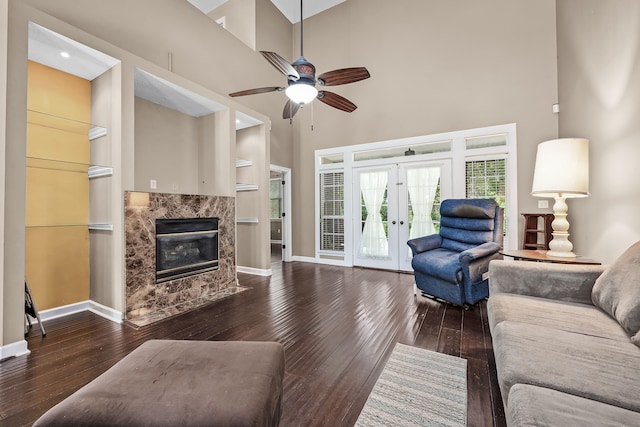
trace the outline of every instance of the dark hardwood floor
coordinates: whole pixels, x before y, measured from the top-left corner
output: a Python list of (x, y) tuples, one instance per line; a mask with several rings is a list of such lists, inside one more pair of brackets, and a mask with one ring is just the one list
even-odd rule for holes
[(272, 278), (239, 274), (240, 284), (251, 289), (184, 314), (138, 329), (126, 324), (119, 325), (87, 312), (45, 322), (47, 336), (41, 337), (38, 327), (32, 328), (28, 340), (31, 354), (0, 362), (0, 426), (28, 426), (48, 409), (93, 379), (148, 339), (231, 340), (275, 340), (285, 345), (286, 365), (282, 426), (350, 426), (354, 424), (373, 386), (394, 346), (398, 342), (465, 358), (468, 362), (468, 426), (505, 426), (505, 420), (497, 382), (484, 302), (470, 311), (429, 301), (415, 302), (412, 291), (413, 275), (357, 268), (345, 268), (296, 262), (283, 264), (275, 259)]

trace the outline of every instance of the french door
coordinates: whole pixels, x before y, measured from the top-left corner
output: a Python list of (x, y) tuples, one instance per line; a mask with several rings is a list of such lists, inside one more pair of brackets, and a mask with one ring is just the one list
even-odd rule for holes
[(402, 163), (358, 168), (353, 169), (354, 184), (353, 188), (354, 224), (354, 265), (392, 270), (411, 271), (411, 252), (406, 243), (409, 239), (435, 233), (439, 230), (439, 201), (451, 197), (452, 192), (451, 177), (451, 163), (448, 159), (439, 161)]

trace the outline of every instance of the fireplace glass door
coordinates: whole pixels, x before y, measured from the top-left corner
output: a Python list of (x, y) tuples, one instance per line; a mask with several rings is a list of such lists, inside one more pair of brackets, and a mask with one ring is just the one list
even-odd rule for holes
[(218, 218), (191, 218), (187, 219), (156, 219), (156, 283), (161, 283), (166, 281), (185, 277), (217, 269), (219, 260), (218, 241)]

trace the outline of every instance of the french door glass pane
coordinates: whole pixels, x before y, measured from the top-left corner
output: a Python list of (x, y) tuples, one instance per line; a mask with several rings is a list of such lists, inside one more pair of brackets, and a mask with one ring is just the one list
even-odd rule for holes
[(360, 172), (360, 185), (362, 221), (362, 236), (360, 246), (360, 255), (367, 257), (388, 257), (389, 253), (387, 216), (388, 200), (387, 188), (388, 180), (388, 171)]
[[(434, 234), (439, 231), (440, 182), (441, 172), (441, 168), (438, 166), (433, 167), (422, 166), (407, 168), (406, 175), (408, 198), (409, 239)], [(408, 249), (408, 257), (411, 258), (411, 251)]]
[(437, 232), (432, 215), (440, 182), (440, 167), (416, 167), (407, 170), (407, 188), (409, 195), (409, 208), (410, 214), (409, 216), (410, 224), (409, 238), (413, 238), (433, 234)]

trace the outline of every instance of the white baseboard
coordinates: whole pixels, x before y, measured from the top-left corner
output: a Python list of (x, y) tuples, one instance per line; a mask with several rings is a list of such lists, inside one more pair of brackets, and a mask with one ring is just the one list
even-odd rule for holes
[(296, 256), (295, 255), (291, 257), (291, 261), (315, 263), (318, 263), (318, 259), (314, 258), (315, 257)]
[(116, 310), (93, 301), (90, 301), (90, 306), (89, 311), (93, 312), (93, 313), (119, 324), (123, 322), (123, 314)]
[[(45, 321), (66, 316), (84, 311), (90, 311), (107, 319), (117, 323), (122, 323), (122, 313), (116, 310), (90, 300), (80, 302), (63, 306), (41, 311), (39, 313), (42, 321)], [(38, 321), (31, 319), (36, 323)]]
[[(116, 323), (122, 323), (122, 313), (109, 307), (103, 305), (90, 300), (85, 301), (45, 310), (39, 312), (40, 318), (43, 322), (49, 320), (66, 316), (85, 311), (90, 311), (98, 315)], [(28, 349), (26, 340), (22, 340), (17, 342), (0, 347), (0, 360), (12, 357), (24, 355), (31, 353)], [(31, 324), (38, 324), (37, 319), (31, 318)]]
[(0, 346), (0, 361), (8, 358), (20, 356), (25, 355), (30, 353), (29, 349), (28, 349), (26, 340), (21, 340), (4, 346)]
[(331, 259), (319, 258), (300, 256), (293, 256), (292, 261), (306, 262), (311, 263), (330, 265), (336, 266), (347, 267), (352, 267), (352, 265), (348, 264), (343, 260), (335, 260)]
[(259, 269), (250, 267), (238, 266), (236, 268), (237, 272), (255, 275), (264, 276), (272, 276), (272, 270), (270, 269)]

